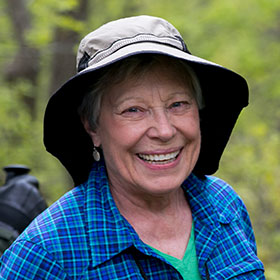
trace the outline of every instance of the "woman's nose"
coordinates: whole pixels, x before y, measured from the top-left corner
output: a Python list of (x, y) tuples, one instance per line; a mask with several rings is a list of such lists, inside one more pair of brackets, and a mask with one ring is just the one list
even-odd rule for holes
[(152, 112), (150, 116), (152, 117), (150, 118), (148, 126), (149, 124), (148, 136), (151, 138), (157, 138), (161, 140), (162, 141), (168, 141), (173, 138), (176, 132), (176, 129), (171, 120), (166, 109), (162, 108), (155, 108)]

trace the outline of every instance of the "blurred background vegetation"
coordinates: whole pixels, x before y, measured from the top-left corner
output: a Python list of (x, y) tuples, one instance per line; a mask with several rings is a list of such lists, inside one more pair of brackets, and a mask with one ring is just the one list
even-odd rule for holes
[[(64, 82), (75, 73), (75, 57), (78, 44), (82, 37), (105, 22), (126, 16), (145, 14), (164, 17), (179, 29), (192, 53), (225, 66), (238, 72), (247, 79), (250, 89), (250, 104), (241, 115), (222, 159), (220, 169), (216, 175), (223, 178), (231, 184), (245, 201), (251, 217), (257, 240), (259, 256), (265, 264), (267, 280), (280, 280), (280, 187), (278, 181), (280, 170), (279, 150), (280, 144), (280, 0), (214, 0), (210, 1), (200, 0), (128, 0), (0, 0), (0, 144), (0, 167), (10, 164), (24, 164), (32, 169), (31, 174), (39, 178), (41, 190), (49, 205), (72, 187), (71, 179), (58, 161), (45, 151), (42, 140), (42, 126), (44, 110), (49, 96)], [(5, 174), (0, 170), (0, 185), (4, 184)]]

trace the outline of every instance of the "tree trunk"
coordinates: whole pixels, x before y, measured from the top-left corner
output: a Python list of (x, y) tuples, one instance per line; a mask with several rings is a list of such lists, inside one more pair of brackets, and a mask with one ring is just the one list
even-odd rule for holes
[(11, 83), (15, 83), (19, 80), (22, 80), (30, 82), (32, 86), (31, 88), (31, 92), (22, 96), (21, 97), (24, 103), (27, 107), (33, 119), (35, 118), (36, 112), (36, 93), (35, 86), (37, 85), (37, 81), (39, 70), (39, 51), (33, 47), (29, 46), (25, 39), (25, 35), (31, 25), (31, 16), (26, 6), (27, 2), (26, 0), (6, 0), (7, 12), (10, 18), (13, 25), (14, 33), (18, 46), (18, 50), (12, 62), (6, 66), (6, 68), (4, 71), (4, 76), (6, 80)]
[[(74, 48), (79, 41), (79, 34), (76, 32), (68, 29), (64, 29), (58, 26), (55, 31), (54, 44), (52, 63), (51, 69), (52, 69), (51, 73), (50, 94), (52, 94), (66, 81), (72, 76), (76, 73), (75, 64), (76, 66), (76, 53)], [(80, 0), (76, 10), (70, 12), (65, 14), (72, 17), (76, 20), (85, 21), (87, 17), (88, 4), (88, 0)]]

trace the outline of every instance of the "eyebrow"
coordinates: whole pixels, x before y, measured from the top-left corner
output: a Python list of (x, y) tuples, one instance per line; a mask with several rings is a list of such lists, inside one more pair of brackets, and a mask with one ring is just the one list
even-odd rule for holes
[(118, 107), (124, 103), (126, 102), (133, 101), (143, 102), (146, 100), (143, 97), (139, 96), (130, 96), (128, 97), (122, 98), (116, 101), (117, 102), (111, 102), (113, 101), (111, 98), (110, 102), (113, 107)]
[[(188, 96), (193, 97), (193, 95), (191, 91), (185, 90), (183, 91), (177, 91), (169, 94), (167, 99), (163, 101), (167, 101), (177, 96), (177, 95), (180, 96)], [(120, 103), (131, 100), (137, 100), (142, 101), (143, 99), (143, 101), (146, 99), (141, 96), (128, 96), (130, 97), (126, 97), (120, 100)]]

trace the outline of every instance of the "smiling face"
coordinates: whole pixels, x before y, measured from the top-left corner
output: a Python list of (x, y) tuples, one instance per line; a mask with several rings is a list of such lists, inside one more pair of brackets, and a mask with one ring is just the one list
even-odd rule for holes
[(95, 132), (89, 131), (95, 146), (102, 146), (111, 188), (116, 188), (136, 194), (142, 193), (154, 195), (168, 193), (178, 189), (182, 183), (192, 171), (197, 161), (200, 149), (200, 136), (199, 115), (197, 103), (189, 87), (178, 72), (169, 70), (167, 65), (154, 66), (143, 75), (137, 78), (133, 77), (111, 87), (103, 97), (99, 119), (99, 124)]

